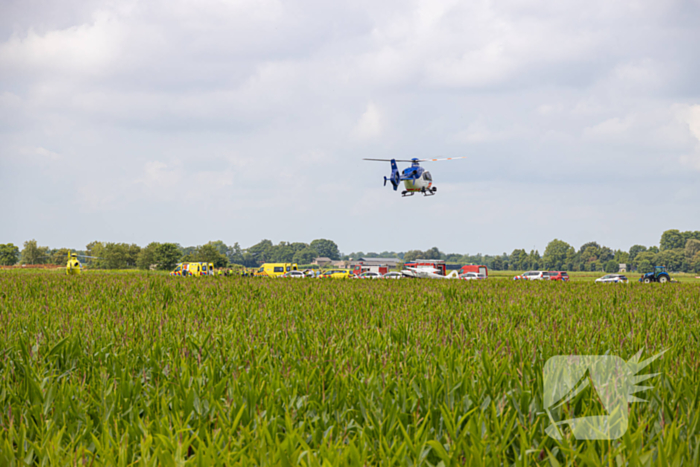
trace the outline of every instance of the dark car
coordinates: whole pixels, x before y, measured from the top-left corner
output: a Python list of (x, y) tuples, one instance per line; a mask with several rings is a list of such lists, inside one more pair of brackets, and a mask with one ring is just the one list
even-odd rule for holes
[(569, 276), (567, 272), (561, 271), (549, 271), (545, 273), (545, 277), (549, 279), (549, 280), (560, 281), (569, 281)]

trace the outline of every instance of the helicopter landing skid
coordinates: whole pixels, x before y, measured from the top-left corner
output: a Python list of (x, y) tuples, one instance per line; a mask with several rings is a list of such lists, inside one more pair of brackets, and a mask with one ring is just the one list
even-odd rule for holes
[(402, 191), (402, 197), (406, 197), (413, 196), (414, 194), (414, 192), (404, 191)]

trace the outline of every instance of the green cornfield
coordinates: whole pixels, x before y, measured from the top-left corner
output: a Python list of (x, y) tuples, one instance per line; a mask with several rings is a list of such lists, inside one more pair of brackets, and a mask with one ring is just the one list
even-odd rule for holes
[[(0, 272), (0, 465), (316, 465), (448, 465), (606, 465), (700, 465), (700, 289), (694, 284), (640, 285), (498, 281), (429, 281), (298, 280), (214, 277), (197, 279), (148, 274), (88, 274), (69, 276), (39, 272), (24, 273)], [(636, 394), (648, 402), (630, 402), (628, 431), (618, 440), (576, 440), (570, 432), (560, 441), (544, 433), (550, 422), (543, 406), (543, 367), (555, 355), (616, 355), (626, 360), (644, 348), (643, 359), (665, 350), (643, 373), (658, 374), (644, 383), (654, 388)], [(562, 418), (601, 413), (593, 393), (585, 391), (559, 410)]]

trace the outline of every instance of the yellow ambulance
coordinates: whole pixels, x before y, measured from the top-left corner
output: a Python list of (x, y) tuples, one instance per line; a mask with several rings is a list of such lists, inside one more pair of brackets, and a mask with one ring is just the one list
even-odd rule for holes
[(294, 271), (298, 270), (296, 263), (265, 263), (254, 273), (254, 277), (255, 276), (278, 277), (279, 276), (293, 270)]
[(190, 262), (188, 263), (182, 263), (177, 266), (175, 270), (170, 273), (170, 275), (175, 276), (193, 276), (197, 277), (214, 275), (214, 268), (212, 263), (200, 262)]

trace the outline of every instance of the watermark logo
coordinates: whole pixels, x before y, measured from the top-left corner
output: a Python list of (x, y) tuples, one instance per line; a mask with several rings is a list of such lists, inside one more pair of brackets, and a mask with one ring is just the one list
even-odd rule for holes
[[(546, 362), (543, 373), (544, 385), (544, 406), (551, 423), (545, 430), (548, 435), (556, 439), (562, 439), (562, 429), (567, 425), (577, 440), (613, 440), (622, 437), (628, 429), (628, 404), (632, 402), (647, 402), (633, 394), (653, 387), (636, 385), (659, 374), (636, 375), (637, 373), (661, 356), (665, 351), (640, 362), (642, 349), (628, 361), (616, 356), (577, 355), (552, 357)], [(554, 418), (558, 408), (571, 401), (579, 394), (589, 387), (596, 393), (607, 415), (586, 416), (558, 421)]]

